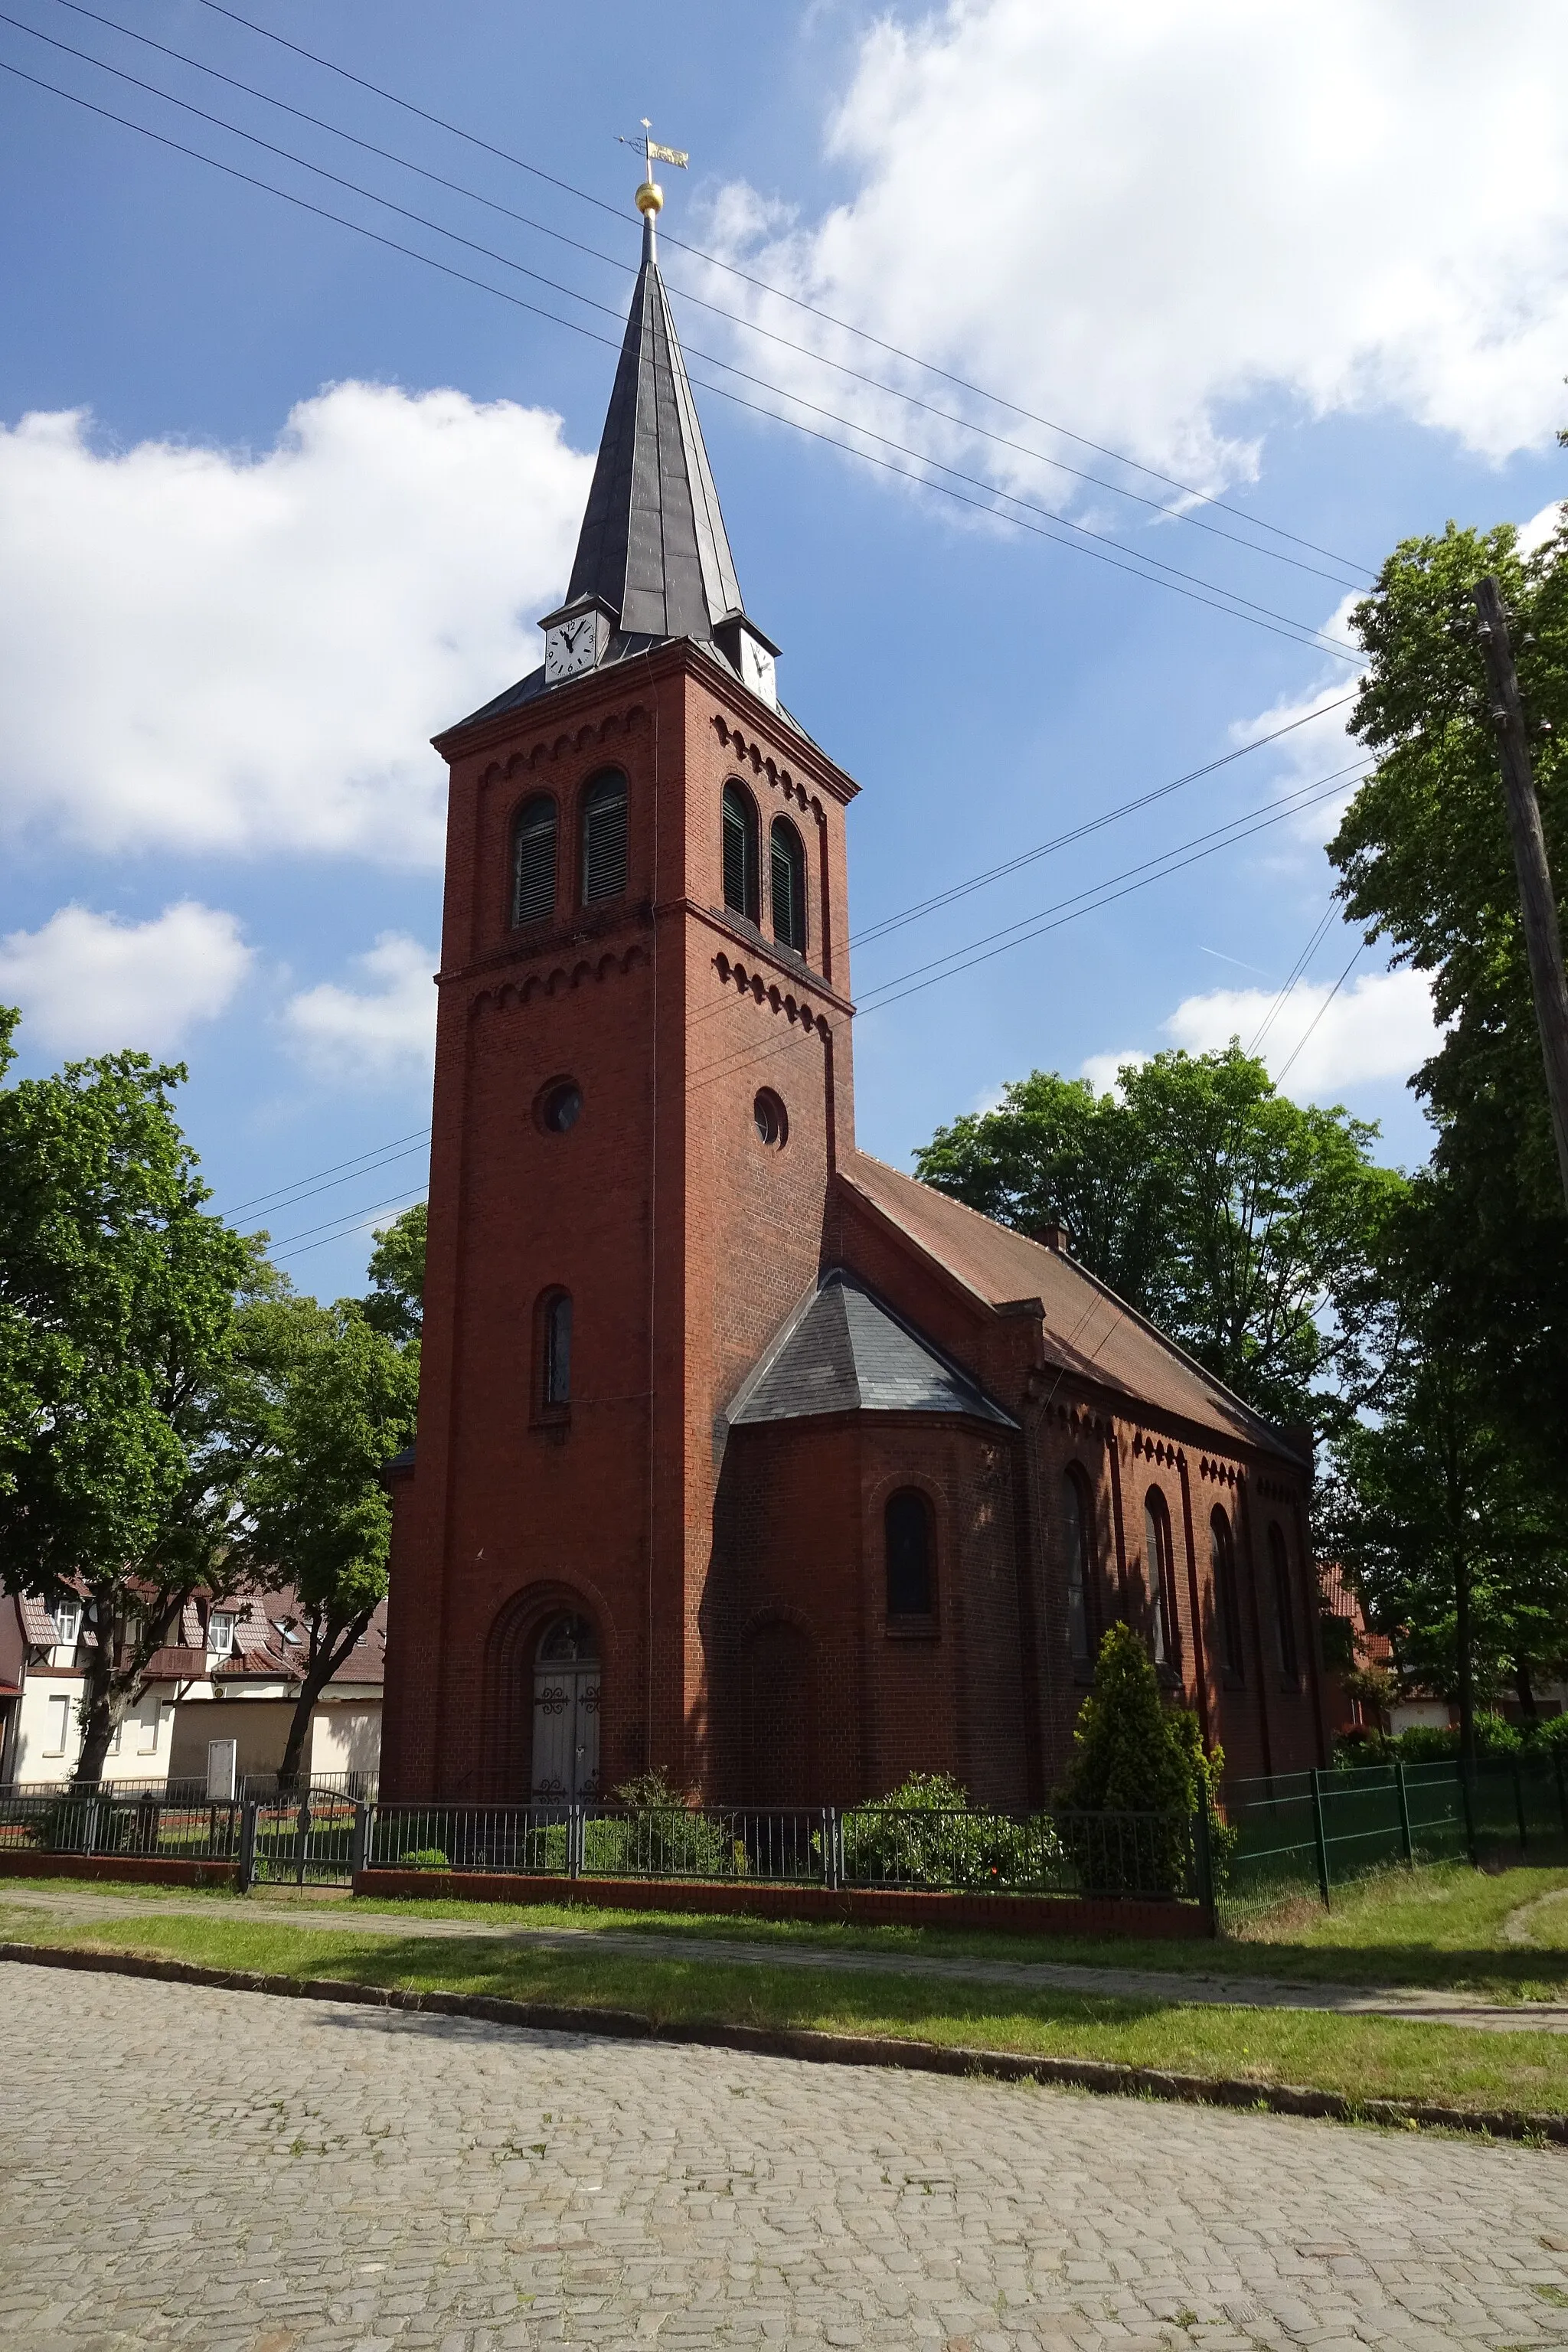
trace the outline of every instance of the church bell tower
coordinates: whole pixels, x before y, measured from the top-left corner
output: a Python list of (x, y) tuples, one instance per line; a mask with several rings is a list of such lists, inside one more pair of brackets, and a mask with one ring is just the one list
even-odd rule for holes
[(736, 1746), (721, 1661), (732, 1633), (714, 1528), (730, 1404), (772, 1337), (818, 1277), (833, 1170), (853, 1148), (844, 818), (857, 786), (812, 742), (778, 698), (777, 646), (747, 614), (658, 258), (651, 165), (642, 188), (643, 253), (574, 562), (536, 670), (435, 740), (450, 770), (420, 1410), (415, 1458), (395, 1465), (384, 1787), (387, 1798), (548, 1802), (600, 1793), (650, 1768), (721, 1799), (734, 1785)]

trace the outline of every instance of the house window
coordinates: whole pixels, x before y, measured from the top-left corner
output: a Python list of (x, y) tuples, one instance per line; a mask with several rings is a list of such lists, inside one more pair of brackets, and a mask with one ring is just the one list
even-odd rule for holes
[(744, 787), (733, 781), (725, 784), (722, 796), (722, 870), (725, 908), (755, 924), (760, 913), (760, 823), (755, 803)]
[(920, 1490), (906, 1488), (892, 1494), (884, 1508), (886, 1602), (888, 1618), (930, 1618), (933, 1613), (931, 1509), (927, 1497)]
[(570, 1294), (558, 1290), (546, 1297), (542, 1318), (542, 1359), (541, 1397), (546, 1406), (561, 1406), (570, 1402), (573, 1321), (573, 1302)]
[(771, 862), (770, 887), (774, 940), (803, 955), (806, 950), (805, 866), (805, 850), (799, 834), (788, 818), (775, 818), (771, 828)]
[(1279, 1670), (1282, 1681), (1291, 1689), (1299, 1686), (1300, 1672), (1289, 1557), (1284, 1533), (1277, 1522), (1269, 1524), (1268, 1538)]
[(625, 776), (613, 769), (595, 777), (587, 787), (583, 804), (583, 903), (589, 904), (616, 897), (626, 890), (627, 876), (627, 787)]
[(511, 922), (515, 928), (544, 920), (554, 909), (556, 878), (557, 812), (554, 800), (542, 793), (526, 801), (518, 814), (513, 829), (513, 887)]
[(158, 1749), (161, 1716), (160, 1704), (154, 1699), (149, 1699), (144, 1704), (138, 1720), (140, 1734), (137, 1752), (142, 1756), (154, 1755)]
[(1233, 1533), (1226, 1512), (1217, 1507), (1211, 1516), (1211, 1556), (1215, 1616), (1221, 1664), (1225, 1671), (1239, 1680), (1243, 1673), (1243, 1651)]
[(82, 1612), (80, 1601), (71, 1598), (59, 1600), (54, 1604), (51, 1614), (56, 1641), (59, 1646), (75, 1649), (79, 1636)]
[(1160, 1489), (1152, 1487), (1145, 1501), (1145, 1570), (1149, 1597), (1153, 1658), (1158, 1666), (1174, 1668), (1177, 1663), (1176, 1617), (1172, 1538), (1168, 1510)]
[(1062, 1486), (1062, 1520), (1067, 1577), (1068, 1629), (1070, 1655), (1076, 1665), (1087, 1666), (1092, 1662), (1094, 1625), (1092, 1528), (1092, 1501), (1083, 1474), (1074, 1466), (1065, 1474)]
[(48, 1744), (44, 1750), (45, 1757), (63, 1758), (67, 1753), (73, 1701), (68, 1696), (51, 1696), (47, 1702)]
[(234, 1649), (237, 1618), (233, 1612), (214, 1612), (209, 1618), (207, 1632), (207, 1649), (210, 1654), (221, 1657), (230, 1657)]

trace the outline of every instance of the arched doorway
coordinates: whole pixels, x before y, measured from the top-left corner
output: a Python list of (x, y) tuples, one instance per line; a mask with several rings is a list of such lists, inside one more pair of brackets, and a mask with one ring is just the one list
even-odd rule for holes
[(598, 1793), (601, 1672), (596, 1634), (586, 1618), (563, 1614), (545, 1625), (534, 1656), (531, 1789), (535, 1803), (575, 1801)]

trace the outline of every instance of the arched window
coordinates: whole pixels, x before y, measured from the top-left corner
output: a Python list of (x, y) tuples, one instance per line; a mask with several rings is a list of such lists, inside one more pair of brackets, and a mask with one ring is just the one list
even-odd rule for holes
[(627, 789), (626, 777), (618, 771), (608, 770), (595, 777), (587, 786), (583, 803), (582, 894), (585, 905), (615, 897), (626, 890), (627, 876)]
[(760, 824), (756, 804), (743, 786), (733, 781), (725, 783), (722, 795), (722, 869), (724, 907), (754, 923), (760, 916)]
[(807, 942), (805, 850), (799, 834), (788, 818), (777, 817), (772, 822), (770, 889), (774, 940), (804, 955)]
[(1211, 1517), (1211, 1556), (1215, 1616), (1220, 1657), (1223, 1669), (1239, 1679), (1243, 1673), (1243, 1648), (1233, 1533), (1225, 1510), (1215, 1507)]
[(548, 1407), (568, 1404), (571, 1397), (571, 1361), (573, 1326), (573, 1302), (570, 1294), (560, 1290), (547, 1294), (542, 1308), (540, 1401)]
[(554, 910), (556, 879), (557, 809), (553, 798), (542, 793), (528, 799), (518, 812), (513, 829), (512, 885), (512, 925), (519, 927), (543, 920)]
[(1097, 1614), (1095, 1607), (1092, 1497), (1081, 1471), (1073, 1466), (1065, 1474), (1062, 1486), (1062, 1520), (1067, 1574), (1068, 1624), (1069, 1653), (1075, 1664), (1086, 1666), (1092, 1663)]
[(1289, 1555), (1284, 1533), (1276, 1521), (1268, 1529), (1279, 1670), (1283, 1681), (1293, 1688), (1299, 1685), (1299, 1661)]
[(1178, 1660), (1174, 1578), (1170, 1517), (1163, 1496), (1158, 1488), (1151, 1488), (1145, 1500), (1145, 1570), (1151, 1614), (1152, 1653), (1156, 1665), (1174, 1667)]
[(931, 1510), (927, 1497), (921, 1491), (907, 1487), (890, 1496), (885, 1508), (886, 1602), (888, 1617), (930, 1617), (934, 1613)]

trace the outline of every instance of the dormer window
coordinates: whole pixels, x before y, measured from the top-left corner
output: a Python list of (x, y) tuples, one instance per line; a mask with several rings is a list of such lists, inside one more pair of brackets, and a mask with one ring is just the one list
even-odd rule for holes
[(79, 1599), (72, 1598), (58, 1601), (50, 1612), (57, 1645), (74, 1649), (79, 1639), (83, 1608)]
[(207, 1633), (207, 1647), (209, 1654), (221, 1657), (227, 1657), (233, 1654), (237, 1620), (236, 1613), (229, 1612), (214, 1612), (209, 1619)]

